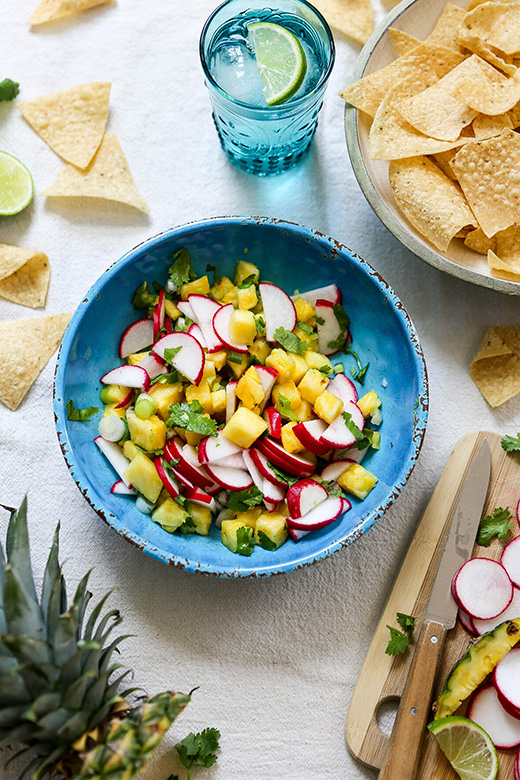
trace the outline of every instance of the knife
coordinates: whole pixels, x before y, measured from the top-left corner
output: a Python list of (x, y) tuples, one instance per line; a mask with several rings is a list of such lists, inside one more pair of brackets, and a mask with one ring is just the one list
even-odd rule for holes
[(458, 606), (451, 593), (451, 581), (458, 569), (471, 557), (488, 488), (491, 471), (491, 453), (488, 441), (484, 440), (471, 465), (462, 486), (459, 500), (454, 511), (451, 526), (435, 580), (405, 687), (401, 699), (388, 747), (379, 776), (379, 780), (413, 780), (417, 773), (426, 723), (428, 718), (435, 679), (448, 629), (455, 627)]

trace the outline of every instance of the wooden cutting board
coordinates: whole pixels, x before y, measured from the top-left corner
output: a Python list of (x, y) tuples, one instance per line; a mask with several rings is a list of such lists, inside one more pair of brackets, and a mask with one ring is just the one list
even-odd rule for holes
[[(488, 440), (492, 455), (491, 479), (484, 514), (490, 513), (497, 507), (509, 507), (514, 516), (520, 495), (520, 456), (507, 453), (500, 447), (500, 435), (487, 432), (478, 432), (465, 435), (458, 443), (448, 461), (419, 524), (372, 639), (349, 705), (345, 728), (345, 739), (350, 752), (363, 763), (374, 768), (381, 768), (389, 737), (379, 729), (376, 715), (381, 704), (401, 696), (413, 655), (413, 644), (405, 654), (392, 658), (384, 653), (389, 637), (388, 625), (398, 626), (395, 613), (400, 612), (417, 617), (415, 635), (418, 635), (447, 536), (464, 477), (484, 438)], [(457, 776), (438, 747), (434, 738), (428, 732), (425, 736), (423, 755), (417, 777), (422, 780), (456, 780)], [(457, 621), (455, 628), (449, 631), (435, 691), (437, 697), (451, 667), (463, 655), (472, 638)], [(513, 531), (504, 542), (494, 540), (489, 548), (475, 547), (474, 554), (499, 560), (503, 548), (518, 531), (518, 524), (513, 520)], [(501, 779), (512, 778), (515, 751), (499, 751), (499, 771)], [(464, 715), (464, 705), (459, 712)]]

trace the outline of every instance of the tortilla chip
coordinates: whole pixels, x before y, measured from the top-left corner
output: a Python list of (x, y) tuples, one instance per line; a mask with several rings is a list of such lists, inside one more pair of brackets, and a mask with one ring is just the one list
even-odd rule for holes
[(313, 4), (325, 17), (329, 24), (334, 28), (362, 44), (366, 42), (374, 30), (374, 14), (370, 0), (314, 0)]
[(472, 36), (468, 34), (461, 38), (459, 33), (459, 39), (463, 46), (489, 63), (510, 76), (514, 75), (517, 69), (513, 63), (513, 59), (512, 55), (504, 55), (499, 52), (493, 50), (484, 42), (480, 38)]
[(377, 111), (369, 133), (369, 152), (371, 159), (388, 160), (427, 155), (445, 151), (461, 146), (465, 141), (446, 142), (431, 138), (419, 132), (405, 121), (399, 111), (399, 106), (403, 100), (425, 89), (436, 77), (430, 74), (430, 78), (410, 76), (399, 82), (387, 92)]
[(407, 54), (423, 42), (406, 32), (391, 27), (387, 29), (400, 56)]
[(65, 17), (78, 14), (93, 7), (114, 2), (111, 0), (42, 0), (42, 1), (30, 18), (27, 23), (31, 25), (36, 25), (51, 21)]
[(464, 52), (464, 48), (460, 43), (458, 39), (458, 29), (462, 20), (466, 14), (466, 10), (449, 2), (445, 7), (430, 35), (426, 39), (427, 42), (440, 45), (444, 47), (452, 49), (458, 52)]
[(496, 233), (520, 222), (520, 135), (506, 128), (500, 136), (483, 141), (469, 140), (455, 156), (451, 164), (472, 210), (486, 236), (491, 237)]
[(510, 348), (503, 338), (504, 331), (519, 330), (515, 329), (490, 327), (486, 333), (469, 368), (470, 376), (490, 406), (497, 407), (516, 395), (520, 390), (520, 359), (517, 353)]
[(408, 76), (413, 76), (418, 79), (433, 72), (439, 79), (463, 61), (463, 55), (439, 45), (427, 43), (422, 43), (409, 53), (400, 57), (385, 67), (364, 77), (340, 92), (340, 96), (350, 104), (373, 117), (384, 96), (394, 84)]
[(483, 140), (499, 136), (505, 128), (513, 130), (513, 124), (508, 114), (493, 116), (488, 116), (484, 114), (480, 114), (472, 121), (472, 127), (476, 140)]
[(520, 125), (520, 102), (508, 112), (507, 111), (507, 115), (512, 124), (512, 129), (517, 129)]
[(519, 36), (520, 22), (520, 6), (518, 2), (501, 3), (497, 2), (486, 2), (467, 12), (461, 21), (458, 33), (459, 41), (464, 42), (466, 37), (479, 39), (486, 44), (493, 51), (497, 50), (505, 55), (514, 55), (520, 52), (520, 40)]
[(123, 203), (149, 214), (149, 208), (137, 189), (129, 169), (125, 156), (117, 139), (115, 133), (107, 133), (104, 138), (96, 154), (84, 172), (71, 165), (66, 164), (53, 184), (40, 194), (49, 197), (85, 197), (100, 198)]
[(486, 255), (489, 250), (496, 251), (496, 238), (494, 237), (488, 238), (484, 233), (480, 227), (470, 232), (465, 239), (464, 244), (470, 249), (478, 253)]
[(517, 105), (520, 100), (520, 71), (510, 78), (501, 77), (500, 73), (490, 66), (490, 70), (486, 73), (484, 69), (475, 72), (472, 76), (459, 82), (451, 92), (453, 96), (467, 105), (484, 114), (493, 116), (504, 114)]
[(470, 124), (475, 117), (477, 112), (452, 96), (458, 84), (472, 77), (475, 70), (479, 70), (478, 57), (472, 56), (461, 63), (435, 83), (422, 92), (400, 103), (396, 108), (407, 122), (426, 135), (444, 141), (454, 141), (458, 139), (463, 128)]
[(108, 116), (111, 83), (96, 82), (45, 95), (35, 99), (16, 104), (23, 116), (48, 145), (66, 161), (81, 168), (85, 168), (92, 159), (102, 140)]
[(457, 152), (459, 147), (443, 152), (439, 152), (431, 155), (432, 160), (441, 170), (449, 178), (456, 181), (456, 177), (451, 166), (451, 161)]
[(59, 345), (71, 316), (70, 314), (59, 314), (57, 315), (20, 320), (0, 322), (0, 362), (2, 369), (0, 376), (0, 401), (12, 410), (16, 409)]
[(0, 244), (0, 281), (14, 273), (38, 253), (33, 250), (25, 249), (10, 245)]
[[(520, 262), (516, 261), (507, 262), (502, 260), (494, 251), (490, 249), (487, 254), (488, 264), (492, 270), (500, 272), (500, 274), (504, 273), (520, 277)], [(520, 281), (517, 277), (516, 281)]]
[(44, 307), (50, 279), (50, 265), (46, 253), (35, 252), (27, 262), (13, 274), (0, 281), (0, 297), (21, 305), (33, 308)]
[(475, 219), (458, 185), (446, 176), (426, 157), (415, 157), (390, 163), (389, 174), (390, 184), (398, 206), (408, 220), (421, 234), (442, 251), (446, 251), (453, 237), (465, 227), (471, 225), (476, 227)]

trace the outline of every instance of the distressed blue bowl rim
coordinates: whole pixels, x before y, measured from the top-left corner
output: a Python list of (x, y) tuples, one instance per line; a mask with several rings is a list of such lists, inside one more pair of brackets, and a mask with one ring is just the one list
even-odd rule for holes
[[(225, 216), (193, 221), (162, 231), (138, 244), (110, 266), (91, 287), (75, 311), (66, 330), (58, 353), (54, 382), (54, 412), (58, 439), (65, 461), (78, 488), (95, 512), (125, 539), (156, 560), (172, 565), (190, 572), (199, 572), (232, 578), (257, 577), (289, 572), (328, 557), (344, 547), (348, 546), (365, 533), (378, 521), (402, 491), (417, 461), (425, 434), (429, 404), (429, 392), (426, 362), (417, 332), (401, 300), (379, 273), (366, 261), (353, 252), (345, 245), (319, 231), (288, 221), (266, 217), (242, 216)], [(90, 304), (102, 291), (107, 281), (146, 251), (167, 239), (179, 237), (206, 228), (238, 224), (266, 226), (282, 231), (287, 231), (307, 241), (311, 240), (328, 248), (334, 258), (339, 256), (373, 281), (390, 304), (395, 315), (402, 323), (411, 346), (418, 382), (418, 399), (408, 457), (404, 460), (399, 476), (384, 501), (361, 518), (355, 527), (342, 539), (319, 552), (311, 551), (303, 556), (298, 553), (299, 545), (295, 545), (295, 560), (279, 565), (253, 567), (249, 565), (242, 570), (239, 559), (233, 566), (215, 566), (202, 561), (166, 553), (127, 529), (117, 529), (94, 491), (88, 478), (75, 456), (68, 433), (65, 404), (60, 400), (65, 397), (65, 379), (67, 364), (75, 337)]]

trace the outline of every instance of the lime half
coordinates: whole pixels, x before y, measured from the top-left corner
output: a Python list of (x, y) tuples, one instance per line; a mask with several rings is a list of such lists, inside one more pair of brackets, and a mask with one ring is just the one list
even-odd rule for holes
[(449, 716), (430, 723), (428, 728), (438, 741), (439, 745), (454, 769), (462, 780), (494, 780), (497, 774), (498, 764), (496, 749), (489, 735), (476, 723), (466, 718), (459, 716)]
[(17, 214), (29, 205), (33, 198), (33, 181), (30, 173), (26, 166), (16, 158), (5, 152), (0, 151), (0, 216), (8, 216)]
[(301, 42), (293, 33), (278, 24), (265, 22), (259, 22), (248, 26), (249, 38), (253, 47), (263, 87), (263, 94), (269, 106), (282, 104), (295, 94), (303, 82), (307, 68), (307, 61)]

